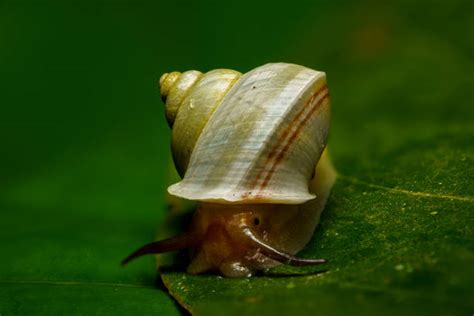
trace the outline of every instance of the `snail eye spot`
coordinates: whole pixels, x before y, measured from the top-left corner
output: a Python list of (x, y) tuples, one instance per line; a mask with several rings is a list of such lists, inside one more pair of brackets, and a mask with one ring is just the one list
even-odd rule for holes
[(254, 225), (256, 225), (256, 226), (260, 224), (260, 222), (259, 218), (254, 218), (254, 222), (253, 220)]

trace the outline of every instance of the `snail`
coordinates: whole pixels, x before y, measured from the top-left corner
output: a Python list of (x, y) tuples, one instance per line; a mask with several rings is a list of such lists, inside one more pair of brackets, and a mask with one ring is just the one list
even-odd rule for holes
[(226, 69), (218, 69), (203, 73), (195, 71), (165, 73), (160, 79), (161, 96), (166, 105), (166, 118), (172, 130), (171, 150), (176, 168), (182, 179), (168, 188), (170, 195), (199, 202), (189, 229), (181, 235), (145, 245), (123, 260), (123, 264), (143, 255), (161, 253), (189, 248), (193, 251), (187, 273), (219, 272), (226, 277), (245, 277), (281, 264), (298, 266), (326, 264), (326, 259), (308, 259), (295, 256), (310, 240), (318, 223), (336, 176), (326, 148), (330, 119), (330, 102), (325, 73), (294, 64), (282, 63), (270, 63), (256, 68), (245, 74)]

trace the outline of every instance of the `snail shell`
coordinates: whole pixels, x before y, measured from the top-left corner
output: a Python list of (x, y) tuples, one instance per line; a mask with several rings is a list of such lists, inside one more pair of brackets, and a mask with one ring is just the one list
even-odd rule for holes
[(181, 74), (177, 72), (173, 72), (169, 74), (164, 74), (160, 79), (161, 93), (162, 99), (166, 101), (166, 114), (167, 120), (172, 130), (172, 153), (178, 173), (183, 176), (187, 168), (191, 154), (197, 140), (201, 134), (203, 129), (210, 117), (234, 83), (240, 78), (241, 74), (236, 71), (224, 69), (217, 69), (204, 74), (197, 71), (188, 71)]
[(215, 70), (204, 75), (192, 85), (186, 85), (187, 91), (182, 91), (182, 84), (188, 73), (177, 77), (174, 89), (170, 90), (169, 97), (176, 95), (186, 95), (179, 107), (173, 101), (170, 108), (167, 101), (167, 113), (176, 112), (174, 121), (172, 149), (177, 168), (184, 177), (182, 181), (168, 188), (169, 193), (190, 200), (224, 203), (269, 203), (300, 204), (316, 197), (308, 191), (308, 182), (325, 147), (329, 130), (330, 114), (329, 96), (324, 73), (293, 64), (275, 63), (259, 67), (243, 75), (227, 70)]
[(330, 118), (330, 103), (325, 73), (294, 64), (272, 63), (254, 69), (244, 74), (229, 69), (219, 69), (204, 73), (194, 71), (165, 73), (160, 79), (161, 95), (166, 105), (166, 116), (172, 131), (172, 152), (174, 161), (182, 180), (167, 189), (170, 194), (186, 199), (200, 201), (189, 231), (179, 236), (146, 245), (130, 255), (124, 262), (145, 254), (190, 248), (195, 251), (187, 272), (198, 273), (217, 270), (230, 277), (248, 276), (255, 272), (283, 263), (295, 265), (311, 265), (324, 263), (324, 259), (305, 259), (292, 256), (304, 247), (311, 237), (318, 222), (336, 175), (326, 150)]

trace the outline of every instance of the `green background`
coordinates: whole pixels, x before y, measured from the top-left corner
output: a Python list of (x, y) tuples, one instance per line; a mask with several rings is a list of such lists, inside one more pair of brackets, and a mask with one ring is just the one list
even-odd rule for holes
[(472, 315), (473, 280), (474, 128), (474, 6), (472, 0), (446, 1), (295, 1), (279, 2), (239, 1), (231, 4), (224, 1), (0, 1), (0, 314), (113, 314), (150, 313), (173, 316), (184, 312), (157, 279), (152, 258), (142, 259), (123, 270), (118, 263), (132, 249), (153, 239), (167, 212), (165, 194), (170, 172), (169, 134), (157, 84), (160, 74), (176, 70), (230, 68), (245, 72), (264, 63), (278, 61), (298, 63), (327, 73), (333, 108), (330, 147), (335, 165), (340, 174), (315, 240), (306, 253), (324, 256), (333, 261), (327, 281), (313, 281), (313, 277), (258, 277), (251, 280), (226, 280), (213, 276), (188, 277), (180, 272), (169, 272), (164, 280), (175, 296), (193, 312), (204, 315), (216, 311), (259, 313), (311, 311), (337, 315), (408, 311), (427, 314)]

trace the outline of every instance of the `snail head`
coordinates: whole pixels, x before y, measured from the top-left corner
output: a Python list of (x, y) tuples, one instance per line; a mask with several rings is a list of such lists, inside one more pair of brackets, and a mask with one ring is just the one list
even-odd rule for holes
[[(122, 263), (126, 264), (130, 261), (143, 255), (168, 252), (187, 248), (191, 248), (193, 256), (187, 272), (194, 274), (210, 271), (218, 271), (227, 277), (240, 277), (252, 275), (255, 271), (262, 270), (281, 264), (287, 264), (295, 266), (318, 265), (327, 262), (323, 259), (308, 259), (295, 257), (293, 252), (286, 243), (287, 238), (280, 232), (291, 219), (287, 216), (274, 219), (280, 214), (292, 214), (291, 209), (297, 207), (293, 205), (251, 204), (233, 205), (229, 204), (202, 203), (195, 214), (190, 229), (185, 233), (175, 237), (147, 244), (128, 256)], [(286, 212), (279, 212), (278, 208), (286, 208)]]

